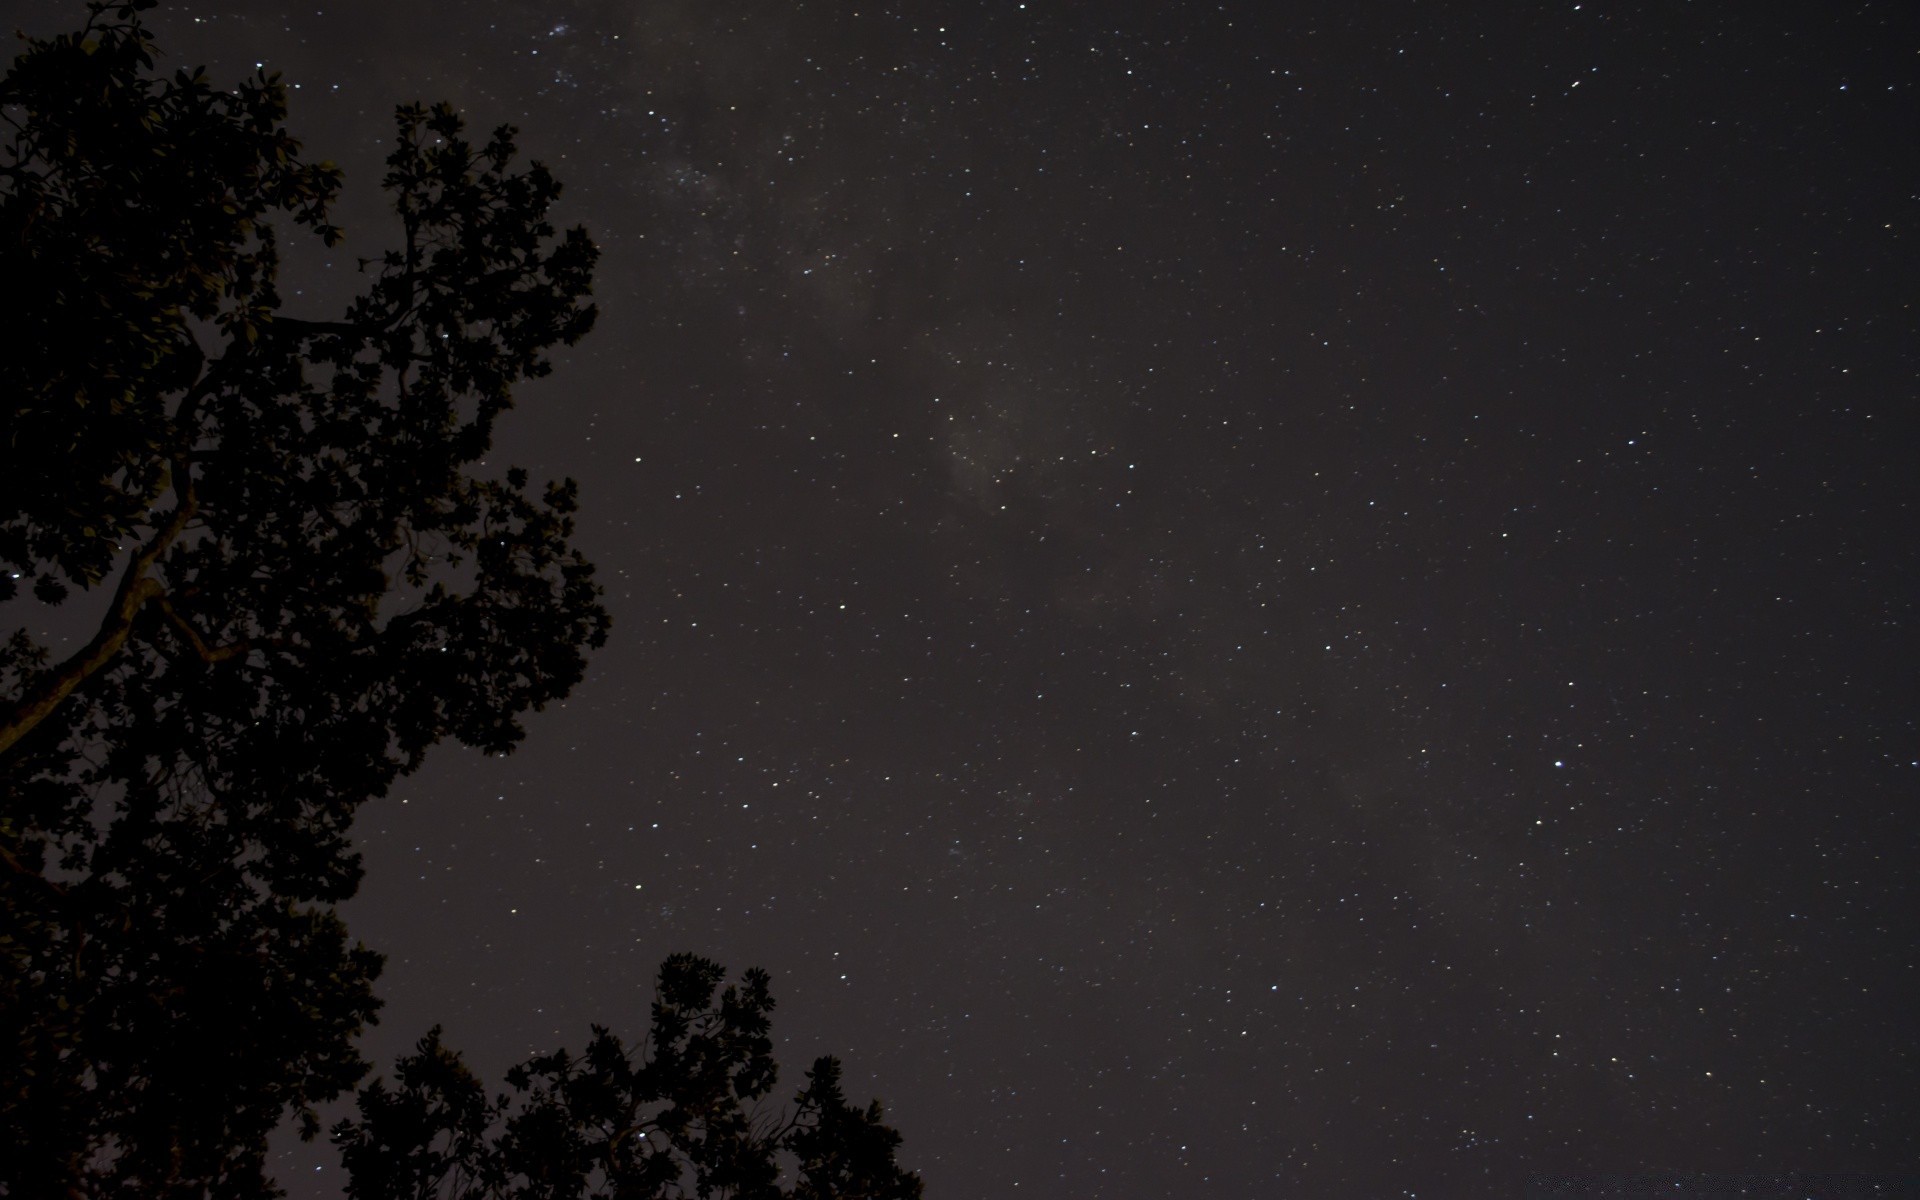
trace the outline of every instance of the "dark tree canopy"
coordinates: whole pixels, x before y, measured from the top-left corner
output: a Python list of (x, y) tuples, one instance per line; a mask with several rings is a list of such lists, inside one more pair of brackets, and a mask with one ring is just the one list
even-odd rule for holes
[(546, 217), (560, 187), (538, 163), (518, 166), (511, 128), (471, 141), (451, 108), (402, 107), (384, 184), (399, 220), (398, 246), (363, 263), (364, 289), (340, 314), (283, 313), (276, 237), (298, 231), (339, 242), (327, 215), (342, 178), (331, 164), (307, 162), (284, 126), (286, 92), (272, 74), (217, 89), (199, 71), (158, 74), (136, 3), (93, 3), (79, 33), (29, 43), (0, 86), (9, 139), (0, 158), (0, 275), (11, 301), (0, 353), (0, 590), (73, 606), (98, 625), (81, 649), (57, 657), (19, 631), (0, 647), (0, 1147), (0, 1191), (12, 1196), (270, 1195), (261, 1169), (267, 1132), (353, 1085), (365, 1071), (351, 1039), (374, 1015), (378, 955), (351, 943), (332, 905), (355, 891), (361, 869), (346, 837), (353, 815), (444, 738), (503, 753), (521, 737), (520, 715), (566, 695), (608, 628), (591, 567), (571, 545), (575, 487), (490, 467), (492, 429), (520, 381), (548, 373), (548, 351), (588, 332), (594, 246), (580, 228), (558, 232)]
[(788, 1110), (764, 1103), (778, 1082), (768, 1034), (771, 1000), (766, 974), (753, 970), (715, 999), (723, 968), (689, 955), (676, 955), (662, 965), (648, 1039), (637, 1052), (597, 1026), (584, 1053), (539, 1055), (507, 1072), (511, 1093), (492, 1097), (434, 1031), (397, 1064), (394, 1087), (379, 1079), (359, 1093), (357, 1115), (334, 1128), (353, 1200), (643, 1200), (722, 1196), (743, 1200), (911, 1200), (921, 1195), (921, 1182), (894, 1162), (900, 1136), (882, 1122), (878, 1103), (860, 1109), (846, 1104), (836, 1060), (819, 1058)]

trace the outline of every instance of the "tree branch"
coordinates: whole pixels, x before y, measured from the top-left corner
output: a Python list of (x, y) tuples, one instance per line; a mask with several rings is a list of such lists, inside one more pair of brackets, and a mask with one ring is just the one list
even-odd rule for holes
[(15, 745), (124, 648), (133, 631), (135, 615), (150, 601), (160, 601), (168, 617), (202, 659), (210, 664), (243, 654), (253, 646), (248, 642), (211, 649), (169, 603), (163, 585), (148, 574), (198, 511), (189, 448), (194, 444), (200, 406), (221, 384), (231, 360), (225, 355), (208, 365), (183, 398), (173, 423), (181, 447), (172, 456), (172, 482), (179, 499), (170, 517), (124, 568), (114, 599), (93, 638), (70, 658), (40, 676), (0, 717), (0, 759), (4, 759)]
[(351, 339), (363, 339), (382, 330), (381, 328), (341, 321), (317, 321), (285, 316), (275, 313), (268, 327), (271, 331), (284, 332), (301, 341), (322, 336), (334, 336)]
[(192, 518), (195, 506), (190, 478), (177, 475), (175, 483), (181, 497), (170, 519), (132, 559), (123, 572), (113, 600), (94, 637), (74, 655), (43, 674), (8, 709), (0, 726), (0, 757), (9, 753), (18, 741), (35, 728), (122, 649), (133, 631), (134, 617), (147, 602), (164, 593), (162, 585), (147, 574)]
[[(150, 598), (203, 663), (211, 665), (244, 655), (260, 644), (249, 638), (243, 638), (233, 643), (210, 648), (201, 635), (175, 607), (170, 598), (163, 590)], [(268, 644), (280, 644), (277, 638)]]
[(66, 898), (67, 888), (58, 882), (46, 878), (44, 874), (25, 865), (9, 850), (0, 843), (0, 864), (4, 864), (8, 869), (30, 880), (47, 889), (59, 898)]

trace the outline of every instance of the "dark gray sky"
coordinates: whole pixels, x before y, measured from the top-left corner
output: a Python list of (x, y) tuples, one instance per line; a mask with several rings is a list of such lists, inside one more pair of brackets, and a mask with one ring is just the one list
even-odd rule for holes
[[(904, 3), (312, 0), (163, 6), (154, 22), (170, 65), (283, 69), (308, 153), (349, 167), (344, 256), (297, 258), (282, 285), (294, 310), (346, 294), (353, 258), (387, 244), (376, 181), (396, 101), (452, 99), (482, 128), (507, 120), (569, 186), (564, 212), (602, 244), (599, 329), (504, 424), (496, 460), (582, 481), (582, 542), (600, 565), (617, 627), (584, 685), (507, 760), (449, 750), (360, 818), (369, 874), (349, 921), (390, 959), (371, 1056), (386, 1061), (434, 1022), (486, 1072), (604, 1025), (639, 1031), (658, 960), (678, 949), (773, 972), (783, 1062), (842, 1055), (851, 1094), (882, 1097), (933, 1197), (1511, 1196), (1553, 1171), (1910, 1171), (1916, 1162), (1915, 664), (1916, 14), (1906, 3)], [(293, 1147), (281, 1162), (295, 1197), (329, 1196), (339, 1179), (324, 1147)], [(6, 25), (45, 34), (77, 24), (78, 3), (0, 0)]]

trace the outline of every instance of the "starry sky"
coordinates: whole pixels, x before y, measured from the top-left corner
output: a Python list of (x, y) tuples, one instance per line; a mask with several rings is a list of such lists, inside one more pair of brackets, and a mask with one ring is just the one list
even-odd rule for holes
[[(882, 1098), (933, 1198), (1513, 1196), (1549, 1172), (1910, 1172), (1916, 1163), (1916, 823), (1920, 762), (1914, 635), (1920, 14), (1904, 2), (1200, 3), (1063, 0), (314, 0), (189, 2), (153, 14), (167, 66), (283, 70), (308, 153), (347, 166), (346, 246), (289, 257), (289, 310), (321, 316), (354, 286), (352, 258), (388, 244), (377, 184), (395, 102), (452, 99), (483, 129), (507, 120), (569, 186), (560, 214), (602, 245), (599, 328), (502, 425), (495, 462), (582, 481), (581, 543), (600, 566), (616, 628), (584, 684), (507, 759), (447, 748), (359, 822), (369, 875), (348, 920), (390, 959), (371, 1057), (386, 1062), (435, 1022), (487, 1073), (606, 1025), (640, 1031), (658, 961), (678, 949), (772, 972), (787, 1079), (821, 1052), (845, 1059), (850, 1094)], [(289, 1142), (279, 1163), (296, 1198), (338, 1194), (329, 1150)], [(0, 0), (6, 26), (46, 34), (78, 24), (74, 0)]]

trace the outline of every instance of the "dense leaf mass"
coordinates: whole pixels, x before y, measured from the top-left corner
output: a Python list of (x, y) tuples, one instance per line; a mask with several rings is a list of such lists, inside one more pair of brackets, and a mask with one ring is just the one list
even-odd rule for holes
[(591, 567), (572, 546), (575, 488), (488, 464), (494, 425), (520, 381), (548, 373), (550, 350), (588, 332), (595, 247), (580, 228), (558, 232), (546, 216), (561, 189), (539, 164), (518, 166), (511, 128), (471, 141), (451, 108), (402, 107), (384, 184), (400, 222), (399, 246), (364, 265), (366, 287), (344, 312), (320, 320), (282, 312), (275, 228), (306, 228), (331, 246), (342, 236), (327, 218), (341, 172), (305, 161), (284, 126), (285, 90), (267, 73), (220, 91), (199, 72), (157, 74), (137, 3), (94, 3), (79, 33), (29, 43), (0, 86), (13, 134), (0, 168), (0, 271), (15, 301), (0, 362), (0, 583), (101, 614), (92, 638), (62, 658), (18, 632), (0, 650), (0, 1136), (0, 1191), (13, 1195), (262, 1195), (265, 1132), (352, 1085), (365, 1070), (350, 1039), (374, 1014), (378, 955), (351, 943), (332, 906), (355, 891), (360, 867), (347, 838), (353, 815), (444, 738), (503, 753), (523, 736), (519, 716), (568, 694), (609, 626)]

